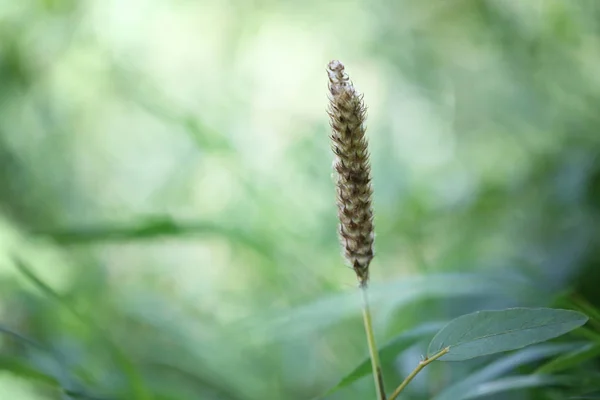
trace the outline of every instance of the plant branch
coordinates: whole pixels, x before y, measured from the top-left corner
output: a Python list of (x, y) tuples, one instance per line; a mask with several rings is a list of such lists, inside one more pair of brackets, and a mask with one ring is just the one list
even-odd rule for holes
[(360, 288), (363, 298), (363, 320), (365, 328), (369, 350), (372, 367), (374, 381), (378, 400), (386, 400), (386, 396), (385, 391), (382, 371), (372, 325), (372, 320), (368, 301), (366, 285), (361, 285)]
[(414, 378), (417, 374), (429, 364), (449, 352), (450, 348), (448, 346), (442, 350), (434, 355), (420, 362), (418, 366), (410, 373), (400, 385), (392, 394), (388, 400), (395, 400), (398, 396)]

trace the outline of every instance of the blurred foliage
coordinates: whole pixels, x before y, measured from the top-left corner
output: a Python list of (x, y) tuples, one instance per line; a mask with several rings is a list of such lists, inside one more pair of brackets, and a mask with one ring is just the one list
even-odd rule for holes
[[(369, 107), (369, 135), (373, 166), (377, 239), (371, 293), (379, 344), (392, 343), (402, 332), (476, 310), (515, 306), (555, 306), (580, 309), (593, 318), (587, 326), (555, 343), (510, 354), (457, 364), (434, 364), (413, 382), (404, 399), (454, 398), (456, 392), (493, 399), (560, 399), (598, 391), (600, 327), (600, 235), (600, 134), (600, 79), (600, 3), (595, 0), (418, 0), (337, 2), (142, 0), (132, 1), (0, 0), (0, 399), (308, 399), (321, 395), (361, 363), (367, 353), (352, 270), (343, 267), (338, 247), (326, 109), (326, 63), (333, 58), (342, 59)], [(388, 389), (398, 384), (420, 359), (430, 335), (384, 358)], [(372, 380), (366, 377), (327, 397), (333, 399), (373, 398)], [(558, 375), (526, 375), (539, 369)]]

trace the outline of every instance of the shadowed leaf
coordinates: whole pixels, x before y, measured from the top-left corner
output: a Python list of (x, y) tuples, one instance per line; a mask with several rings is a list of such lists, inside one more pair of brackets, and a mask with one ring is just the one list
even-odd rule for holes
[(507, 373), (515, 370), (521, 366), (572, 350), (577, 345), (571, 344), (544, 344), (521, 350), (513, 354), (508, 355), (497, 360), (477, 371), (471, 375), (448, 387), (436, 396), (433, 400), (456, 400), (463, 394), (469, 391), (471, 388), (497, 378)]
[(558, 357), (548, 362), (536, 370), (539, 373), (554, 373), (566, 370), (577, 366), (589, 360), (600, 356), (600, 344), (596, 343), (589, 343), (573, 351)]
[(534, 388), (552, 386), (571, 386), (573, 380), (568, 377), (563, 377), (539, 375), (532, 375), (528, 376), (519, 376), (503, 378), (490, 382), (479, 384), (472, 388), (467, 392), (454, 399), (457, 400), (466, 400), (482, 398), (487, 398), (495, 394)]

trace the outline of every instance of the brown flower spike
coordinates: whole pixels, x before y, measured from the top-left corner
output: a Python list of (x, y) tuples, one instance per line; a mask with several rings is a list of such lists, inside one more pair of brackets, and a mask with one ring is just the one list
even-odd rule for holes
[(365, 130), (366, 111), (362, 97), (354, 87), (344, 70), (344, 65), (335, 59), (328, 64), (329, 86), (329, 113), (332, 132), (332, 148), (335, 155), (334, 168), (337, 180), (337, 196), (338, 216), (340, 221), (339, 234), (345, 257), (354, 270), (361, 286), (366, 286), (369, 278), (369, 265), (374, 255), (373, 251), (374, 233), (372, 202), (372, 193), (369, 158)]

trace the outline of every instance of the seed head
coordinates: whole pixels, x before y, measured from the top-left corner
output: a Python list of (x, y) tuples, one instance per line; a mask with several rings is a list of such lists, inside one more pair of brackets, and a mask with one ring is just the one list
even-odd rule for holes
[(369, 278), (369, 265), (374, 255), (373, 251), (374, 233), (372, 202), (372, 193), (369, 158), (365, 129), (366, 110), (363, 103), (363, 99), (345, 73), (342, 62), (335, 60), (330, 62), (327, 69), (329, 77), (329, 106), (328, 113), (330, 117), (332, 148), (335, 155), (334, 168), (336, 179), (338, 215), (340, 223), (339, 228), (339, 235), (345, 258), (354, 270), (361, 286), (366, 286)]

